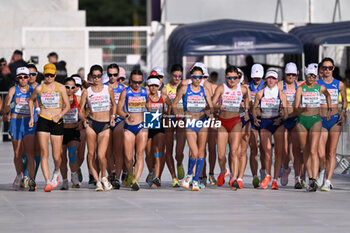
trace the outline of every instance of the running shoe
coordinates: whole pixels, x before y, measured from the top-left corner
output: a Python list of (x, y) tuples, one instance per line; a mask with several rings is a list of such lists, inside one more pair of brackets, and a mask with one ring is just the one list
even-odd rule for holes
[(157, 177), (155, 177), (152, 181), (153, 185), (152, 183), (152, 188), (156, 188), (160, 187), (160, 179)]
[(128, 183), (129, 175), (128, 173), (123, 180), (123, 176), (122, 178), (123, 182), (123, 185), (127, 186), (128, 188), (130, 185), (129, 181)]
[(301, 184), (304, 189), (305, 186), (305, 178), (301, 178), (300, 181)]
[(135, 179), (134, 178), (131, 184), (131, 186), (132, 190), (137, 191), (140, 189), (140, 186), (137, 180)]
[(53, 175), (52, 180), (51, 178), (51, 183), (53, 187), (53, 188), (57, 188), (59, 184), (59, 173), (54, 172)]
[(68, 190), (69, 188), (68, 183), (68, 179), (64, 179), (61, 187), (60, 190)]
[(125, 185), (128, 187), (130, 187), (134, 179), (134, 175), (132, 174), (128, 174), (127, 178), (125, 180)]
[(207, 177), (206, 176), (204, 177), (199, 177), (199, 183), (202, 183), (205, 187), (207, 183)]
[(71, 181), (73, 184), (72, 183), (72, 188), (80, 188), (80, 184), (78, 174), (76, 171), (75, 173), (71, 173)]
[(295, 180), (294, 190), (295, 189), (302, 189), (303, 187), (301, 183), (301, 182), (300, 178), (296, 177)]
[(278, 186), (277, 181), (272, 181), (272, 184), (271, 189), (274, 190), (278, 190)]
[(179, 180), (177, 178), (173, 178), (172, 181), (172, 187), (175, 188), (180, 187)]
[(217, 184), (217, 182), (215, 178), (214, 175), (210, 175), (209, 178), (209, 183), (212, 187), (213, 186)]
[(326, 183), (325, 181), (322, 187), (321, 186), (321, 191), (330, 191), (331, 190), (331, 186), (330, 188), (331, 184), (327, 179)]
[(244, 185), (244, 184), (242, 180), (243, 179), (237, 179), (237, 182), (239, 186), (239, 189), (243, 189)]
[(36, 183), (33, 179), (29, 179), (28, 184), (29, 189), (27, 190), (31, 191), (35, 191), (36, 187)]
[(229, 186), (233, 186), (232, 185), (234, 181), (232, 174), (230, 176), (229, 182)]
[(96, 181), (96, 186), (95, 191), (103, 191), (103, 187), (101, 182), (99, 180), (97, 183)]
[(204, 183), (200, 182), (198, 182), (198, 185), (200, 189), (205, 189), (205, 185), (206, 186)]
[(146, 178), (146, 184), (147, 182), (150, 187), (153, 185), (153, 181), (152, 183), (154, 177), (152, 176), (154, 176), (154, 172), (150, 173), (149, 173)]
[(14, 181), (12, 185), (13, 189), (17, 191), (19, 190), (21, 186), (22, 174), (21, 172), (20, 174), (16, 176)]
[(306, 191), (311, 192), (316, 192), (318, 187), (317, 185), (317, 181), (314, 179), (309, 178), (309, 184), (306, 189)]
[(239, 185), (237, 181), (237, 179), (233, 179), (235, 180), (232, 180), (231, 190), (237, 191), (235, 190), (239, 189)]
[(128, 173), (123, 171), (121, 178), (121, 179), (123, 182), (124, 184), (124, 180), (127, 178), (128, 174)]
[(265, 178), (266, 174), (266, 170), (264, 169), (260, 169), (259, 173), (260, 171), (260, 179), (262, 182)]
[(107, 177), (103, 177), (102, 179), (102, 183), (104, 188), (104, 191), (108, 191), (112, 189), (113, 187), (109, 181), (108, 181)]
[(267, 189), (268, 186), (270, 181), (271, 181), (271, 176), (265, 176), (265, 179), (261, 182), (260, 187), (263, 189)]
[(281, 178), (283, 174), (285, 169), (284, 169), (283, 165), (280, 169), (280, 172), (278, 178)]
[(323, 170), (319, 172), (318, 176), (317, 183), (319, 187), (322, 187), (325, 181), (324, 178), (325, 180), (325, 170)]
[(28, 176), (24, 176), (22, 180), (21, 181), (21, 188), (27, 189), (26, 188), (28, 187), (29, 177)]
[(177, 170), (178, 180), (182, 180), (184, 178), (185, 174), (183, 165), (182, 164), (179, 166), (177, 166)]
[(199, 182), (197, 181), (193, 181), (192, 186), (192, 191), (200, 191)]
[(291, 169), (289, 166), (288, 169), (284, 169), (284, 171), (281, 178), (280, 182), (282, 186), (286, 186), (288, 183), (288, 178), (291, 171)]
[(226, 167), (225, 174), (220, 173), (217, 179), (217, 186), (222, 187), (225, 182), (225, 178), (229, 173), (229, 171)]
[(89, 180), (88, 184), (92, 184), (96, 185), (96, 181), (91, 173), (90, 175), (89, 173)]
[(78, 179), (80, 183), (83, 181), (83, 177), (80, 166), (77, 172), (78, 174)]
[(44, 191), (47, 192), (51, 192), (53, 189), (53, 187), (51, 183), (49, 181), (44, 188)]
[(121, 182), (117, 177), (114, 182), (113, 184), (112, 182), (112, 186), (115, 188), (113, 189), (120, 189), (121, 183)]
[(181, 185), (181, 187), (188, 189), (189, 189), (190, 184), (192, 181), (192, 175), (188, 175), (182, 180)]
[(115, 176), (116, 176), (115, 172), (111, 172), (108, 177), (108, 181), (111, 183), (113, 183), (114, 179), (115, 181)]
[(258, 188), (259, 187), (260, 181), (258, 177), (259, 176), (254, 176), (252, 183), (254, 187), (254, 188)]

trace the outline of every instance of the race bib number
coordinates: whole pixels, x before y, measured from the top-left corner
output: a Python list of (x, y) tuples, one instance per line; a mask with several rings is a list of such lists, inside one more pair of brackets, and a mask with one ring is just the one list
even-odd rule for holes
[(130, 113), (135, 113), (142, 112), (146, 111), (146, 97), (144, 96), (140, 96), (142, 97), (129, 97), (128, 102), (128, 109)]
[(158, 111), (160, 113), (164, 112), (163, 111), (163, 104), (161, 103), (151, 103), (151, 110), (152, 112), (156, 112)]
[(308, 108), (316, 108), (320, 107), (320, 96), (318, 92), (302, 92), (302, 107), (306, 107), (307, 104), (308, 106)]
[(262, 98), (261, 101), (262, 116), (271, 116), (269, 117), (277, 116), (279, 115), (280, 105), (280, 99), (276, 98)]
[(119, 101), (120, 93), (114, 93), (114, 98), (117, 105)]
[[(338, 89), (327, 89), (328, 93), (329, 92), (331, 99), (331, 104), (338, 104), (339, 93)], [(323, 95), (321, 95), (321, 105), (325, 105), (327, 104), (326, 97)]]
[(227, 107), (223, 110), (226, 111), (235, 112), (239, 112), (240, 107), (242, 100), (242, 94), (239, 90), (239, 92), (230, 94), (223, 95), (222, 102), (222, 104), (226, 106)]
[(296, 91), (294, 90), (285, 90), (283, 91), (286, 96), (288, 103), (292, 106), (294, 105), (295, 97), (295, 95)]
[(94, 96), (90, 97), (91, 109), (92, 112), (100, 112), (109, 111), (110, 108), (109, 97), (108, 95), (97, 95), (99, 96)]
[(194, 95), (192, 96), (188, 96), (187, 103), (187, 110), (191, 112), (199, 112), (203, 110), (206, 106), (206, 101), (204, 97), (202, 96)]
[(44, 107), (48, 109), (50, 108), (52, 109), (56, 109), (60, 107), (60, 97), (58, 92), (46, 92), (41, 94), (41, 102)]
[(66, 123), (74, 123), (78, 122), (78, 109), (76, 108), (71, 108), (63, 117), (63, 122)]
[(15, 107), (15, 112), (19, 114), (28, 115), (30, 114), (28, 102), (28, 98), (16, 98), (17, 102), (16, 106)]

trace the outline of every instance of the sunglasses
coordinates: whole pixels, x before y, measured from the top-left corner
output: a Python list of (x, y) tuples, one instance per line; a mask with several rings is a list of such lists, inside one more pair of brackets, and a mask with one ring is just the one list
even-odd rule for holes
[(75, 86), (70, 86), (66, 85), (65, 88), (67, 89), (71, 89), (72, 90), (76, 88)]
[(52, 78), (56, 75), (52, 74), (44, 74), (44, 77), (48, 77)]
[(94, 79), (101, 78), (102, 76), (102, 74), (97, 74), (99, 75), (92, 75), (90, 76)]
[(108, 77), (113, 77), (111, 76), (116, 77), (118, 77), (119, 74), (117, 73), (112, 73), (114, 74), (108, 73)]
[(137, 81), (131, 80), (132, 83), (141, 85), (143, 81)]
[(310, 74), (306, 76), (307, 78), (311, 77), (312, 78), (316, 78), (316, 75), (312, 74)]
[(192, 78), (197, 79), (202, 79), (203, 77), (203, 75), (192, 75)]
[(29, 76), (36, 76), (37, 75), (36, 71), (35, 73), (29, 73)]
[(181, 75), (176, 75), (172, 74), (173, 79), (174, 78), (178, 78), (182, 79), (183, 76)]
[(30, 78), (26, 75), (20, 75), (16, 77), (18, 78), (16, 79), (23, 80), (21, 79), (26, 79)]
[(159, 85), (151, 84), (153, 85), (149, 85), (149, 87), (157, 87), (158, 89)]
[(228, 80), (233, 80), (231, 79), (236, 80), (241, 78), (237, 76), (236, 76), (226, 76), (227, 81)]
[(290, 76), (295, 77), (296, 75), (297, 74), (293, 74), (289, 73), (291, 74), (286, 74), (286, 76)]
[(327, 70), (332, 71), (334, 67), (335, 66), (322, 66), (322, 70)]

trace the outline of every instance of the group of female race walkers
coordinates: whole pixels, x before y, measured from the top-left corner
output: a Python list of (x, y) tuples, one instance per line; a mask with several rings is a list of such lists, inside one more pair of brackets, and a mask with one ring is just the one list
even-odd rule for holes
[[(64, 85), (55, 82), (56, 66), (50, 63), (44, 66), (44, 79), (41, 84), (35, 82), (38, 71), (34, 64), (17, 68), (17, 84), (10, 89), (5, 101), (3, 112), (9, 113), (10, 123), (9, 133), (12, 139), (16, 177), (13, 184), (14, 189), (26, 188), (30, 191), (36, 191), (35, 177), (40, 164), (46, 182), (44, 190), (50, 192), (61, 184), (60, 189), (69, 190), (67, 162), (71, 172), (72, 188), (80, 188), (82, 180), (81, 167), (84, 160), (86, 144), (90, 183), (94, 183), (97, 191), (117, 189), (124, 185), (134, 190), (140, 190), (139, 180), (143, 171), (145, 161), (149, 172), (146, 181), (151, 188), (161, 187), (161, 177), (166, 163), (172, 178), (172, 188), (181, 187), (198, 192), (207, 185), (224, 186), (226, 176), (230, 174), (228, 185), (231, 190), (244, 189), (243, 180), (248, 158), (247, 153), (248, 144), (250, 148), (249, 162), (255, 188), (267, 189), (271, 183), (271, 189), (278, 190), (278, 177), (282, 186), (287, 186), (290, 170), (289, 163), (292, 158), (295, 176), (294, 189), (303, 189), (307, 176), (309, 181), (306, 190), (310, 192), (318, 190), (329, 191), (332, 187), (331, 180), (336, 164), (336, 151), (347, 109), (346, 86), (340, 81), (333, 78), (334, 63), (331, 58), (324, 58), (319, 65), (312, 63), (305, 68), (305, 81), (298, 81), (299, 71), (294, 63), (288, 63), (285, 68), (283, 80), (279, 81), (278, 72), (269, 69), (265, 74), (262, 64), (254, 64), (251, 70), (251, 83), (244, 83), (244, 74), (239, 68), (229, 65), (225, 71), (225, 81), (220, 86), (208, 80), (208, 71), (203, 63), (195, 63), (190, 70), (190, 79), (184, 79), (183, 66), (176, 64), (170, 68), (170, 81), (163, 85), (164, 71), (159, 67), (155, 67), (147, 78), (145, 87), (143, 87), (144, 74), (139, 70), (132, 70), (127, 87), (124, 83), (126, 76), (121, 76), (121, 67), (114, 63), (109, 65), (106, 71), (109, 81), (103, 82), (104, 71), (100, 65), (92, 65), (86, 83), (77, 75), (67, 78)], [(146, 129), (144, 123), (144, 112), (149, 112), (162, 117), (160, 127)], [(49, 139), (51, 143), (54, 169), (51, 179), (49, 168)], [(186, 141), (189, 148), (187, 170), (186, 174), (183, 162)], [(217, 156), (220, 172), (216, 179), (214, 171)], [(207, 177), (206, 158), (208, 143), (209, 173)], [(258, 174), (258, 153), (261, 161), (260, 178)], [(176, 168), (173, 156), (175, 150)], [(60, 172), (63, 179), (60, 183)]]

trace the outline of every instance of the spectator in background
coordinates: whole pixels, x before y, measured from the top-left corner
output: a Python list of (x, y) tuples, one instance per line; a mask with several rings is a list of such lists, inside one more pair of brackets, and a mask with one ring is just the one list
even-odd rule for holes
[(11, 73), (11, 77), (13, 80), (13, 84), (16, 80), (15, 78), (16, 76), (16, 71), (18, 67), (24, 67), (28, 64), (23, 60), (23, 55), (22, 51), (18, 50), (15, 50), (13, 53), (10, 64), (9, 63), (9, 68)]
[(60, 82), (58, 83), (64, 84), (64, 80), (67, 76), (66, 63), (67, 62), (63, 61), (58, 62), (58, 55), (56, 52), (52, 52), (50, 53), (49, 53), (47, 57), (48, 57), (48, 61), (56, 66), (56, 76), (55, 81)]
[(85, 81), (85, 71), (83, 67), (80, 67), (77, 72), (77, 73), (83, 81), (84, 79)]
[(218, 73), (215, 71), (211, 72), (210, 75), (209, 82), (214, 83), (212, 84), (217, 84), (218, 77)]
[(127, 85), (125, 83), (126, 77), (126, 73), (125, 69), (119, 66), (119, 71), (118, 75), (117, 82), (125, 86), (126, 87)]
[[(0, 91), (3, 92), (7, 92), (11, 86), (13, 86), (15, 82), (14, 79), (11, 78), (11, 72), (8, 65), (7, 66), (7, 62), (5, 58), (1, 58), (0, 61)], [(2, 96), (4, 100), (4, 98), (6, 96)]]
[(334, 78), (340, 81), (344, 81), (342, 77), (340, 76), (340, 72), (339, 67), (336, 67), (335, 65), (333, 73), (333, 78)]

